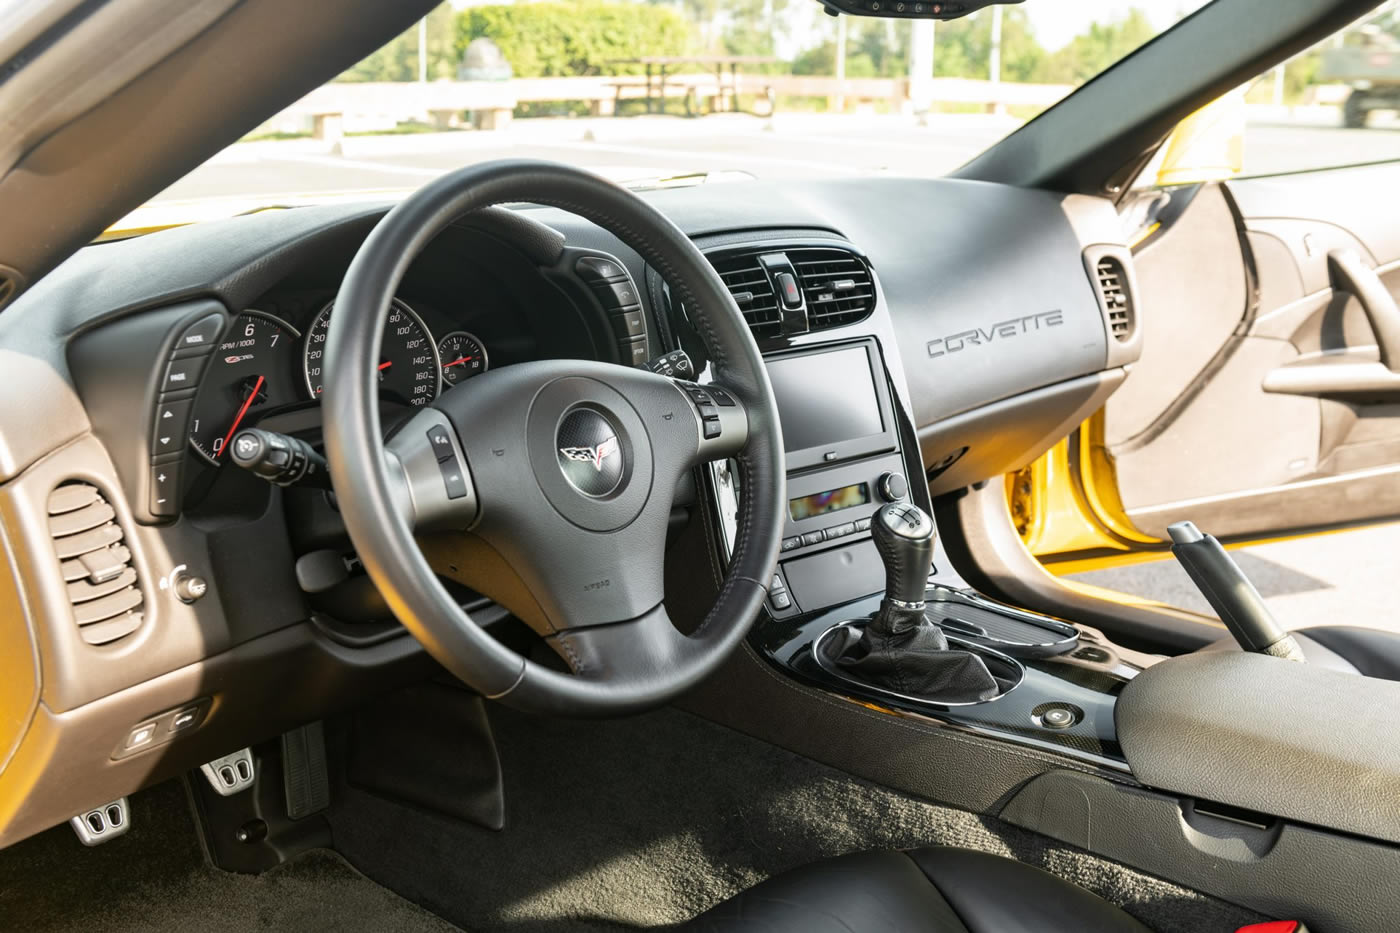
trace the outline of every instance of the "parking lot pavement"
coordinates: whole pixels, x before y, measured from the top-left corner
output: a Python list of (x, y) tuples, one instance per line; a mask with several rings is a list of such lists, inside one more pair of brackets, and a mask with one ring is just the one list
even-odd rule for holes
[[(582, 165), (624, 182), (699, 172), (743, 172), (761, 177), (790, 178), (880, 174), (935, 177), (953, 170), (1019, 126), (1011, 117), (976, 114), (940, 114), (921, 120), (912, 117), (808, 114), (781, 114), (772, 119), (727, 114), (694, 119), (661, 116), (612, 119), (523, 119), (500, 131), (345, 138), (335, 147), (311, 139), (234, 144), (161, 194), (157, 202), (231, 196), (273, 200), (295, 194), (367, 192), (413, 188), (440, 173), (473, 162), (509, 157), (543, 158)], [(1279, 119), (1251, 124), (1246, 135), (1246, 173), (1255, 174), (1400, 158), (1400, 128), (1395, 123), (1369, 130), (1342, 130), (1313, 118), (1291, 121)]]
[[(1400, 632), (1400, 599), (1400, 523), (1393, 523), (1231, 550), (1232, 554), (1259, 591), (1280, 623), (1290, 629), (1321, 625), (1354, 625)], [(1208, 605), (1175, 560), (1168, 560), (1073, 575), (1069, 579), (1209, 613)]]

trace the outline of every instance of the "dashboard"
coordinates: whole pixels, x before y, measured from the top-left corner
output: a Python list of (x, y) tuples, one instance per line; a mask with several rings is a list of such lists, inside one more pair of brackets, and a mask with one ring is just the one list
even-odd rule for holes
[[(85, 248), (0, 314), (0, 523), (11, 568), (0, 576), (0, 643), (7, 645), (3, 700), (26, 715), (0, 727), (0, 846), (101, 803), (435, 670), (355, 565), (332, 495), (321, 489), (276, 487), (228, 462), (227, 443), (239, 427), (256, 426), (319, 444), (326, 379), (337, 363), (323, 352), (343, 272), (387, 206), (369, 203), (270, 211)], [(706, 252), (744, 314), (785, 395), (791, 526), (783, 545), (790, 604), (769, 601), (772, 613), (807, 611), (849, 565), (838, 558), (869, 540), (847, 509), (915, 487), (945, 493), (1028, 463), (1118, 384), (1137, 344), (1112, 335), (1092, 262), (1111, 254), (1132, 270), (1111, 202), (967, 182), (903, 178), (716, 184), (644, 194)], [(687, 352), (703, 384), (710, 364), (686, 309), (671, 302), (665, 278), (610, 232), (558, 209), (492, 208), (460, 221), (427, 246), (402, 278), (382, 338), (378, 372), (382, 423), (387, 431), (438, 397), (521, 361), (578, 358), (633, 366)], [(725, 496), (743, 495), (713, 475), (696, 475), (674, 518), (677, 529), (702, 527), (716, 509), (712, 546), (722, 561)], [(805, 311), (780, 308), (770, 291), (776, 269), (799, 280)], [(474, 592), (453, 591), (478, 619), (509, 615)], [(127, 744), (177, 720), (189, 726), (148, 746)], [(708, 574), (683, 573), (685, 587), (708, 587)]]

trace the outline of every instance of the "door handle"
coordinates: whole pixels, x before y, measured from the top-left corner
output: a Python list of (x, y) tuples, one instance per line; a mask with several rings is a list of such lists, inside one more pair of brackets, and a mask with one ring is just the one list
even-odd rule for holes
[(1335, 290), (1345, 291), (1356, 297), (1368, 319), (1376, 338), (1381, 363), (1391, 372), (1400, 372), (1400, 307), (1375, 271), (1365, 263), (1355, 251), (1350, 249), (1335, 249), (1328, 253), (1329, 276)]

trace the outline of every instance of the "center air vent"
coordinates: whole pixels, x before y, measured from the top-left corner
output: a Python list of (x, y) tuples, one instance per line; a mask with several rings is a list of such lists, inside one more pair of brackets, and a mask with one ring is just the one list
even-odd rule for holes
[(115, 511), (95, 486), (79, 482), (71, 482), (55, 487), (48, 500), (49, 527), (70, 602), (83, 640), (93, 646), (110, 644), (134, 632), (141, 625), (143, 597), (128, 548), (122, 543), (124, 534), (116, 519)]
[(823, 247), (789, 250), (787, 254), (795, 268), (804, 293), (810, 330), (816, 330), (853, 324), (869, 316), (875, 307), (874, 285), (868, 268), (859, 257), (843, 249)]
[[(772, 277), (774, 268), (784, 268), (790, 263), (802, 293), (808, 330), (814, 331), (856, 323), (870, 315), (875, 305), (874, 283), (869, 268), (860, 257), (846, 249), (835, 247), (804, 247), (781, 250), (771, 249), (712, 257), (711, 261), (744, 315), (755, 337), (759, 339), (778, 337), (783, 334), (783, 315)], [(796, 309), (800, 321), (802, 309)]]
[(1107, 312), (1110, 331), (1119, 341), (1126, 341), (1132, 337), (1135, 325), (1135, 318), (1132, 297), (1128, 290), (1123, 266), (1117, 258), (1105, 255), (1096, 263), (1096, 283)]
[(776, 293), (765, 269), (760, 263), (758, 252), (712, 259), (712, 263), (734, 298), (756, 339), (781, 336), (781, 314)]

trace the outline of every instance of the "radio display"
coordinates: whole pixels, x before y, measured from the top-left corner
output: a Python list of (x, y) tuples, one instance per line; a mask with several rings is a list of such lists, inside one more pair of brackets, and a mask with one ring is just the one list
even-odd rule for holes
[(853, 507), (870, 503), (870, 492), (868, 483), (859, 483), (790, 500), (789, 507), (792, 519), (796, 521)]
[(885, 428), (875, 387), (869, 356), (862, 346), (833, 351), (775, 358), (767, 361), (767, 368), (779, 408), (786, 452), (829, 446), (836, 443), (880, 434)]

